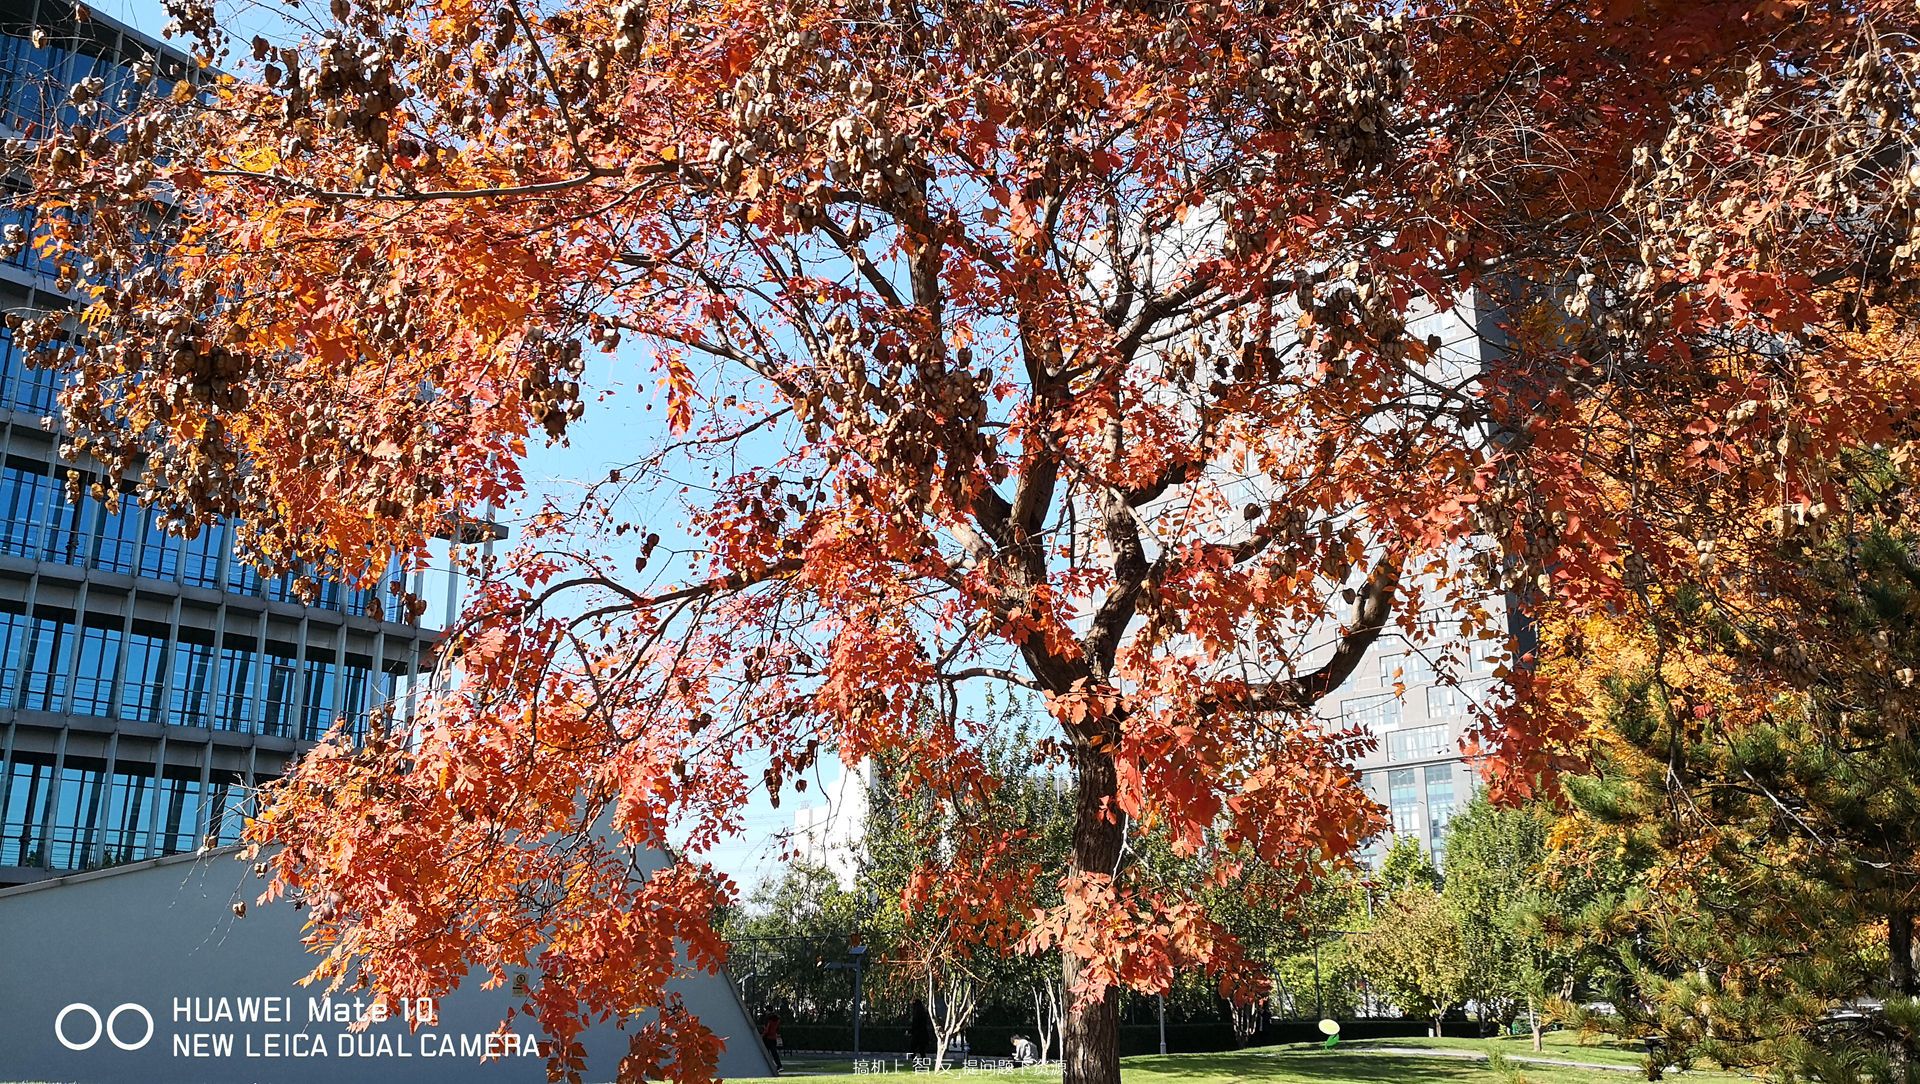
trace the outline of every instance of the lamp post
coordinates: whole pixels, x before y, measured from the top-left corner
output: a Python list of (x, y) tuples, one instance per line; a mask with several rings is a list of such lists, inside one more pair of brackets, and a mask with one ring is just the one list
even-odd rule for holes
[(1326, 1019), (1324, 1001), (1319, 949), (1320, 943), (1318, 932), (1310, 935), (1313, 948), (1314, 974), (1316, 999), (1316, 1019)]
[(850, 947), (850, 953), (853, 957), (854, 992), (853, 1003), (853, 1042), (855, 1059), (859, 1058), (861, 1051), (862, 1000), (863, 990), (863, 965), (867, 949), (862, 943)]
[(850, 946), (848, 952), (852, 959), (851, 963), (834, 962), (822, 965), (828, 970), (851, 971), (853, 976), (852, 1024), (853, 1038), (853, 1053), (856, 1060), (861, 1054), (862, 981), (864, 960), (867, 953), (867, 946), (856, 943)]

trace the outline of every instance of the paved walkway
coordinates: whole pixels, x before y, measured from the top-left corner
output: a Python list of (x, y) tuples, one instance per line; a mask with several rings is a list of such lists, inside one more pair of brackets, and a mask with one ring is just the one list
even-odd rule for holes
[[(1439, 1057), (1479, 1061), (1489, 1061), (1488, 1054), (1478, 1051), (1436, 1047), (1365, 1046), (1342, 1044), (1338, 1049), (1347, 1053)], [(1641, 1073), (1643, 1068), (1635, 1064), (1605, 1063), (1564, 1059), (1532, 1054), (1504, 1054), (1507, 1061), (1530, 1065), (1631, 1073)]]

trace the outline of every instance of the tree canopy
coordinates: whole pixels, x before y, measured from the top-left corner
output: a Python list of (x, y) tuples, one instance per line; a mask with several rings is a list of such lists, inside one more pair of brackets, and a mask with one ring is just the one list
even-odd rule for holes
[[(308, 755), (252, 829), (274, 852), (275, 888), (309, 898), (320, 973), (407, 997), (522, 968), (560, 1070), (580, 1072), (568, 1040), (589, 1020), (663, 1004), (679, 938), (695, 966), (718, 962), (710, 916), (729, 889), (700, 864), (756, 786), (778, 794), (820, 756), (904, 752), (901, 788), (953, 793), (983, 777), (969, 690), (996, 682), (1038, 692), (1057, 726), (1042, 754), (1077, 783), (1069, 869), (1044, 872), (983, 838), (943, 888), (988, 915), (1043, 876), (1062, 880), (1042, 938), (1065, 958), (1069, 1081), (1114, 1082), (1114, 990), (1203, 969), (1243, 996), (1263, 980), (1193, 885), (1129, 876), (1127, 833), (1150, 824), (1180, 849), (1272, 871), (1245, 882), (1295, 892), (1380, 826), (1349, 765), (1361, 739), (1312, 715), (1385, 628), (1431, 636), (1422, 614), (1444, 607), (1462, 638), (1505, 636), (1484, 601), (1509, 591), (1601, 608), (1717, 557), (1769, 562), (1778, 528), (1833, 509), (1832, 453), (1908, 426), (1915, 367), (1880, 340), (1911, 308), (1916, 244), (1915, 48), (1906, 0), (1449, 0), (1445, 2), (948, 0), (356, 0), (274, 5), (275, 38), (230, 42), (210, 0), (167, 0), (211, 68), (127, 108), (94, 79), (71, 90), (74, 121), (8, 146), (37, 216), (8, 239), (51, 260), (75, 308), (13, 315), (21, 345), (76, 377), (62, 398), (73, 455), (128, 477), (183, 529), (227, 515), (254, 561), (363, 582), (520, 493), (526, 444), (590, 426), (585, 352), (605, 349), (658, 385), (667, 436), (634, 442), (630, 463), (538, 520), (447, 636), (445, 671), (421, 711), (365, 743)], [(635, 1029), (627, 1074), (706, 1075), (714, 1037), (673, 1005)], [(1483, 721), (1478, 737), (1512, 791), (1529, 789), (1561, 735), (1519, 711)], [(1417, 320), (1457, 312), (1486, 344), (1464, 359)], [(686, 860), (640, 877), (628, 848), (672, 844)], [(633, 568), (614, 541), (644, 539)]]
[(1540, 678), (1544, 704), (1584, 718), (1590, 771), (1566, 779), (1571, 808), (1561, 834), (1570, 855), (1594, 865), (1620, 854), (1630, 876), (1568, 931), (1608, 942), (1618, 961), (1603, 991), (1618, 1015), (1595, 1020), (1602, 1026), (1662, 1034), (1676, 1058), (1698, 1057), (1836, 1084), (1910, 1080), (1920, 1069), (1920, 988), (1913, 939), (1920, 878), (1913, 816), (1920, 776), (1913, 684), (1920, 591), (1910, 467), (1904, 455), (1868, 454), (1835, 465), (1849, 483), (1833, 519), (1798, 531), (1780, 544), (1794, 563), (1772, 578), (1729, 569), (1716, 592), (1649, 593), (1670, 621), (1641, 610), (1556, 624)]

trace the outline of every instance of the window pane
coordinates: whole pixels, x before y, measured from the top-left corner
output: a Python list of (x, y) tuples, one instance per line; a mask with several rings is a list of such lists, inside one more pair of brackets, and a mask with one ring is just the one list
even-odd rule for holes
[(1340, 710), (1343, 720), (1350, 724), (1363, 727), (1368, 733), (1378, 736), (1388, 732), (1399, 724), (1401, 713), (1401, 702), (1395, 694), (1389, 693), (1368, 697), (1352, 699), (1342, 702)]
[(1454, 743), (1445, 725), (1437, 726), (1420, 726), (1387, 735), (1387, 759), (1396, 761), (1403, 760), (1423, 760), (1429, 757), (1442, 757), (1454, 752)]
[(180, 551), (180, 539), (163, 531), (160, 526), (158, 514), (148, 512), (143, 515), (144, 535), (140, 561), (140, 575), (149, 579), (174, 580), (179, 567)]
[(1452, 764), (1428, 765), (1423, 772), (1427, 796), (1430, 837), (1430, 846), (1436, 857), (1444, 851), (1446, 828), (1453, 816), (1456, 804), (1454, 778), (1454, 768)]
[(254, 671), (252, 666), (254, 653), (242, 648), (226, 647), (221, 650), (221, 691), (218, 718), (219, 728), (246, 732), (251, 729), (255, 695), (253, 691)]
[(224, 521), (202, 526), (194, 538), (184, 541), (184, 582), (193, 587), (220, 588), (220, 566), (227, 550), (227, 526)]
[(45, 512), (47, 495), (54, 486), (42, 469), (29, 469), (8, 465), (0, 473), (0, 515), (5, 517), (4, 523), (0, 523), (0, 549), (10, 555), (26, 557), (36, 556), (40, 518)]
[(258, 570), (246, 562), (237, 547), (237, 543), (229, 565), (230, 590), (237, 594), (257, 596), (262, 592), (262, 582)]
[(116, 771), (107, 784), (102, 822), (101, 861), (102, 865), (114, 865), (133, 861), (146, 857), (147, 827), (152, 823), (152, 777), (146, 774)]
[(179, 725), (202, 726), (208, 725), (209, 710), (213, 709), (211, 687), (214, 652), (210, 644), (179, 642), (175, 648), (171, 668), (169, 703), (172, 721)]
[(1413, 769), (1394, 770), (1389, 773), (1389, 808), (1394, 831), (1398, 834), (1417, 832), (1419, 820), (1417, 781)]
[(265, 674), (263, 733), (286, 737), (294, 737), (293, 699), (296, 670), (293, 660), (270, 654), (263, 662)]
[(101, 773), (96, 769), (69, 765), (60, 773), (51, 832), (48, 838), (48, 863), (51, 868), (69, 870), (85, 868), (89, 865), (98, 835), (96, 820), (103, 799)]
[(12, 762), (4, 818), (0, 823), (0, 865), (34, 866), (39, 864), (39, 831), (50, 798), (52, 767), (50, 763), (38, 763), (22, 758)]
[(1438, 678), (1436, 671), (1428, 657), (1429, 653), (1418, 649), (1384, 656), (1381, 660), (1381, 679), (1383, 684), (1401, 683), (1410, 686), (1429, 684)]
[(114, 680), (120, 657), (123, 635), (119, 629), (85, 628), (81, 635), (80, 651), (72, 683), (72, 690), (69, 710), (74, 714), (94, 716), (109, 715)]
[(86, 537), (84, 526), (85, 504), (77, 505), (68, 499), (66, 488), (62, 481), (48, 477), (42, 496), (44, 504), (37, 517), (43, 525), (41, 555), (43, 559), (70, 564), (84, 564)]
[(302, 740), (317, 741), (333, 722), (335, 683), (335, 668), (331, 662), (309, 661), (306, 666), (305, 684), (303, 694), (304, 702)]
[(58, 699), (60, 684), (58, 676), (65, 668), (67, 651), (73, 626), (58, 620), (35, 618), (30, 628), (26, 650), (26, 673), (20, 705), (27, 710), (48, 711), (59, 710)]
[(156, 804), (156, 817), (158, 821), (158, 835), (156, 846), (161, 853), (178, 853), (194, 849), (197, 845), (194, 835), (200, 788), (197, 778), (168, 777), (163, 780)]
[(166, 643), (164, 638), (136, 632), (127, 637), (122, 653), (121, 697), (118, 716), (130, 720), (154, 723), (161, 722), (166, 671), (165, 661)]
[(0, 614), (0, 668), (0, 708), (15, 707), (18, 701), (15, 684), (29, 637), (30, 621), (24, 614)]
[(143, 513), (131, 497), (124, 497), (116, 511), (108, 512), (104, 504), (89, 500), (89, 504), (94, 510), (94, 527), (93, 566), (108, 571), (130, 574), (135, 570), (135, 556)]

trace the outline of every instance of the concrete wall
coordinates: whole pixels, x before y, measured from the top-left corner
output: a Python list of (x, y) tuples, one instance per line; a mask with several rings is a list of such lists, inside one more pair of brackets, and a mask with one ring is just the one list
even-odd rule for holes
[[(544, 1082), (546, 1060), (533, 1052), (481, 1062), (478, 1047), (517, 1000), (508, 989), (481, 991), (476, 980), (436, 1005), (438, 1023), (413, 1031), (394, 1019), (353, 1034), (346, 1023), (314, 1018), (316, 1007), (327, 1008), (322, 992), (294, 985), (312, 963), (298, 941), (303, 913), (284, 903), (249, 908), (244, 918), (233, 915), (233, 903), (253, 900), (261, 884), (228, 848), (202, 856), (181, 855), (0, 891), (0, 1081), (74, 1081), (92, 1084), (271, 1082)], [(722, 1076), (771, 1076), (757, 1033), (728, 979), (693, 973), (674, 984), (689, 1009), (728, 1042), (720, 1065)], [(612, 1080), (626, 1042), (619, 1031), (605, 1024), (587, 1033), (588, 1080)], [(529, 1048), (540, 1033), (524, 1018), (514, 1026)], [(334, 1010), (351, 1013), (353, 997), (335, 997)], [(236, 1019), (195, 1019), (223, 1011)]]

